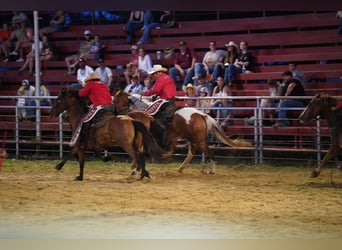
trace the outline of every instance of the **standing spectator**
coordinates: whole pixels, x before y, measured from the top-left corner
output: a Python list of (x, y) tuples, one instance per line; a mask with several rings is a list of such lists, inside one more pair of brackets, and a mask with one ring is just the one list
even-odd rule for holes
[(148, 72), (151, 70), (152, 66), (152, 61), (150, 55), (146, 54), (144, 49), (143, 48), (139, 48), (138, 53), (138, 78), (139, 82), (140, 82), (148, 76)]
[[(25, 78), (22, 82), (22, 86), (18, 89), (17, 95), (19, 96), (25, 96), (25, 106), (29, 106), (29, 104), (32, 99), (28, 97), (36, 96), (35, 95), (35, 87), (29, 84), (31, 83), (26, 79)], [(25, 109), (23, 112), (25, 114), (27, 113)], [(24, 91), (24, 94), (22, 95), (22, 91)], [(26, 117), (23, 117), (23, 119), (26, 119)]]
[(172, 23), (174, 26), (173, 18), (171, 14), (171, 11), (164, 11), (156, 12), (152, 13), (150, 10), (146, 10), (144, 14), (144, 19), (143, 34), (137, 44), (144, 44), (148, 43), (149, 38), (151, 30), (154, 29), (159, 29), (165, 27), (171, 27)]
[(39, 33), (41, 38), (43, 38), (43, 36), (54, 32), (58, 32), (63, 30), (66, 21), (66, 17), (64, 11), (62, 10), (57, 10), (56, 12), (51, 19), (50, 22), (49, 26), (44, 27), (40, 29)]
[[(46, 85), (43, 83), (41, 83), (39, 91), (39, 96), (43, 97), (47, 97), (43, 99), (39, 99), (40, 101), (40, 106), (50, 106), (51, 104), (51, 102), (49, 98), (50, 96), (50, 92)], [(36, 108), (33, 107), (36, 106), (37, 106), (37, 102), (35, 99), (31, 99), (28, 104), (28, 106), (32, 106), (31, 107), (27, 109), (27, 113), (28, 117), (29, 120), (34, 121), (36, 116)]]
[(110, 88), (113, 82), (113, 76), (112, 71), (109, 67), (105, 65), (104, 59), (100, 58), (98, 60), (98, 66), (95, 70), (95, 71), (100, 78), (100, 80), (108, 86), (108, 88)]
[(239, 50), (238, 46), (237, 45), (234, 41), (229, 41), (229, 42), (225, 44), (227, 50), (222, 60), (215, 65), (214, 72), (212, 78), (213, 82), (215, 82), (218, 76), (224, 74), (225, 68), (227, 68), (230, 64), (234, 64), (238, 56)]
[(197, 93), (196, 95), (197, 90), (195, 86), (194, 86), (190, 83), (189, 83), (185, 86), (183, 86), (183, 91), (185, 92), (185, 96), (187, 97), (191, 97), (189, 99), (185, 99), (185, 106), (190, 107), (195, 107), (197, 103), (197, 98), (194, 97), (197, 97)]
[(136, 45), (132, 45), (134, 46), (131, 46), (131, 51), (132, 55), (130, 60), (128, 64), (126, 66), (126, 70), (124, 71), (125, 81), (126, 79), (126, 84), (127, 86), (130, 82), (130, 79), (133, 74), (137, 74), (138, 68), (139, 59), (138, 48)]
[[(197, 77), (199, 74), (210, 75), (214, 73), (214, 69), (216, 64), (222, 59), (224, 55), (224, 51), (216, 49), (216, 41), (210, 41), (209, 45), (210, 51), (206, 52), (203, 58), (202, 63), (199, 62), (195, 63), (194, 70), (195, 77)], [(195, 79), (194, 83), (197, 87), (199, 85)], [(216, 72), (214, 80), (218, 76), (217, 72)]]
[(88, 77), (94, 72), (93, 68), (87, 65), (86, 64), (86, 60), (84, 58), (80, 58), (78, 63), (79, 67), (77, 71), (77, 80), (79, 84), (83, 87), (85, 86), (85, 82), (84, 80)]
[(138, 79), (138, 75), (135, 74), (131, 76), (131, 79), (130, 84), (129, 84), (125, 87), (124, 92), (131, 94), (140, 94), (143, 90), (143, 86), (139, 83)]
[(85, 30), (84, 32), (84, 36), (85, 40), (82, 42), (81, 42), (79, 50), (77, 54), (72, 55), (65, 58), (65, 60), (67, 67), (68, 70), (67, 75), (74, 75), (76, 70), (75, 66), (79, 63), (79, 59), (82, 58), (87, 59), (91, 59), (93, 58), (93, 54), (91, 54), (90, 50), (91, 48), (95, 43), (96, 42), (92, 39), (91, 32), (90, 30)]
[(131, 44), (135, 35), (135, 31), (139, 29), (143, 28), (144, 24), (144, 11), (139, 11), (135, 10), (130, 12), (130, 16), (128, 21), (127, 22), (125, 27), (125, 31), (127, 35), (126, 40), (128, 44)]
[(196, 104), (197, 108), (203, 111), (204, 113), (209, 114), (211, 113), (210, 106), (211, 106), (211, 102), (210, 99), (206, 99), (202, 98), (205, 97), (209, 96), (209, 92), (207, 88), (208, 87), (200, 87), (199, 90), (199, 97)]
[(179, 80), (179, 75), (182, 79), (183, 77), (183, 83), (180, 85), (185, 85), (191, 81), (194, 74), (194, 66), (196, 61), (196, 57), (191, 49), (187, 47), (187, 45), (185, 41), (180, 41), (179, 46), (180, 52), (176, 55), (174, 67), (170, 68), (169, 76), (173, 79), (175, 86), (180, 87)]
[[(287, 119), (287, 112), (286, 108), (293, 107), (304, 107), (308, 104), (306, 99), (281, 99), (278, 106), (280, 109), (279, 111), (277, 123), (272, 126), (276, 128), (284, 126), (289, 125), (289, 121)], [(298, 79), (294, 79), (291, 71), (285, 71), (282, 75), (284, 80), (285, 86), (286, 87), (282, 90), (283, 92), (282, 96), (306, 96), (306, 94), (304, 88), (302, 84)]]
[(16, 104), (18, 112), (18, 115), (19, 121), (24, 121), (22, 120), (26, 119), (26, 113), (25, 102), (25, 98), (21, 97), (25, 95), (25, 89), (22, 85), (22, 87), (20, 87), (17, 93), (18, 96)]
[(149, 74), (155, 82), (152, 88), (150, 90), (140, 93), (144, 96), (150, 96), (154, 95), (159, 97), (163, 99), (171, 99), (175, 98), (176, 94), (176, 88), (174, 83), (171, 77), (166, 74), (167, 73), (167, 69), (162, 67), (162, 65), (154, 65), (152, 69), (149, 72)]
[(248, 43), (244, 41), (241, 41), (240, 44), (240, 53), (239, 53), (237, 58), (234, 63), (235, 64), (229, 64), (225, 70), (224, 77), (224, 83), (229, 85), (231, 86), (233, 81), (235, 80), (236, 74), (244, 73), (246, 72), (250, 72), (252, 65), (252, 55), (250, 51), (248, 51)]
[(339, 20), (339, 26), (337, 32), (338, 34), (342, 35), (342, 11), (337, 11), (336, 16)]

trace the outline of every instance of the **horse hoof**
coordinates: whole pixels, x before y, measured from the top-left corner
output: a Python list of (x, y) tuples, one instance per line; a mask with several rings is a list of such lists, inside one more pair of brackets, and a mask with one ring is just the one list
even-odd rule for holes
[(78, 176), (74, 178), (76, 179), (74, 180), (78, 181), (82, 181), (84, 179), (80, 176)]
[(132, 171), (130, 175), (133, 176), (137, 175), (136, 174), (136, 171)]
[(55, 170), (61, 170), (63, 168), (61, 167), (63, 166), (57, 165), (55, 166)]
[(178, 173), (183, 174), (183, 169), (178, 169), (177, 172), (180, 172)]
[(315, 170), (313, 171), (312, 172), (310, 177), (312, 178), (315, 178), (319, 176), (319, 173)]

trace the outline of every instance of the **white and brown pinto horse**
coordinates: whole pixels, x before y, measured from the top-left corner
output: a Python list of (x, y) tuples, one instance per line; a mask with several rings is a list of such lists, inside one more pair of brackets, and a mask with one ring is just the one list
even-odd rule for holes
[[(162, 148), (167, 151), (172, 152), (177, 143), (178, 139), (187, 139), (188, 143), (188, 153), (186, 159), (183, 161), (178, 169), (178, 172), (182, 173), (185, 167), (186, 168), (196, 152), (196, 150), (200, 150), (210, 162), (210, 169), (209, 173), (215, 173), (215, 168), (214, 155), (206, 143), (207, 135), (211, 134), (215, 136), (223, 143), (231, 147), (250, 147), (251, 143), (246, 141), (237, 139), (233, 140), (229, 138), (223, 130), (212, 117), (195, 108), (189, 107), (181, 107), (175, 111), (169, 122), (164, 123), (165, 129), (162, 134), (157, 134), (151, 128), (151, 132), (156, 138)], [(148, 126), (151, 116), (144, 111), (138, 111), (135, 109), (144, 110), (152, 103), (143, 100), (140, 96), (135, 96), (128, 94), (123, 91), (118, 91), (114, 97), (114, 106), (119, 114), (127, 114), (139, 120), (145, 120), (143, 123)]]

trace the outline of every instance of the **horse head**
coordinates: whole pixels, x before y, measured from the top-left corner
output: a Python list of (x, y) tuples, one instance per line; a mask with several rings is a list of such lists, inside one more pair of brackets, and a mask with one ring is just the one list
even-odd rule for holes
[(299, 120), (303, 123), (308, 122), (313, 119), (317, 119), (317, 116), (321, 116), (327, 119), (331, 116), (332, 112), (332, 107), (336, 106), (337, 100), (327, 94), (323, 93), (317, 93), (310, 102), (301, 114), (300, 113)]

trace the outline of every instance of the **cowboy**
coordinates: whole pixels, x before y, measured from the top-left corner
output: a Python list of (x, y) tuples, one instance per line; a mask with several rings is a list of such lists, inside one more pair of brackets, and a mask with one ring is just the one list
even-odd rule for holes
[(143, 92), (141, 92), (141, 95), (146, 96), (158, 95), (161, 99), (167, 99), (169, 100), (175, 98), (176, 94), (176, 87), (174, 83), (172, 78), (166, 74), (167, 70), (167, 69), (162, 67), (162, 65), (154, 65), (148, 73), (155, 82), (153, 86), (150, 90)]
[[(105, 108), (105, 106), (112, 104), (112, 97), (107, 86), (102, 82), (96, 72), (92, 72), (84, 81), (86, 86), (79, 91), (79, 97), (86, 97), (90, 99), (92, 106), (89, 110), (87, 114), (82, 118), (79, 124), (77, 129), (73, 135), (73, 137), (69, 145), (74, 146), (82, 129), (82, 125), (85, 123), (84, 129), (82, 130), (82, 134), (86, 134), (89, 127), (87, 124), (94, 118), (98, 111)], [(81, 135), (82, 141), (84, 139)]]

